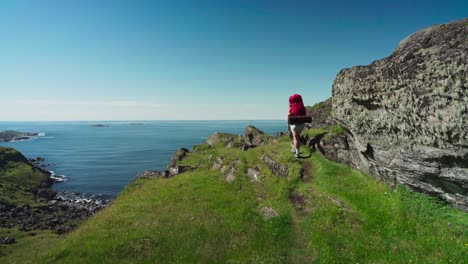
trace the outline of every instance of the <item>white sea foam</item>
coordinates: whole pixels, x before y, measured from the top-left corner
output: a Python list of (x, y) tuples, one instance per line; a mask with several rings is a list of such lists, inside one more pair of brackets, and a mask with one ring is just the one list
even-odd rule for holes
[(99, 206), (104, 205), (110, 201), (108, 200), (104, 200), (102, 196), (102, 194), (95, 194), (89, 195), (86, 193), (69, 192), (65, 190), (58, 193), (57, 196), (59, 199), (72, 202), (78, 205), (93, 204)]
[(55, 182), (64, 182), (68, 180), (65, 175), (55, 175), (57, 174), (53, 171), (48, 171), (52, 174), (48, 177), (51, 179)]
[(26, 136), (28, 137), (24, 139), (14, 140), (9, 141), (11, 142), (21, 142), (28, 141), (40, 138), (55, 138), (53, 137), (45, 137), (46, 133), (42, 132), (41, 133), (37, 133), (37, 135), (33, 136)]
[(27, 139), (14, 140), (8, 141), (11, 142), (22, 142), (31, 140), (33, 138), (29, 138)]

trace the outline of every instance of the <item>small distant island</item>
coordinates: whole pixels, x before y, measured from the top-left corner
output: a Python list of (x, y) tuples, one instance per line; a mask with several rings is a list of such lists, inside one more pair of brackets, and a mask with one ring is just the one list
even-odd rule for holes
[[(104, 124), (95, 124), (91, 125), (91, 127), (110, 127), (110, 125)], [(143, 123), (129, 123), (125, 125), (134, 126), (141, 126), (145, 124)]]
[(0, 142), (8, 142), (21, 140), (25, 140), (30, 139), (30, 138), (39, 136), (39, 133), (24, 132), (12, 131), (2, 131), (4, 132), (0, 132)]

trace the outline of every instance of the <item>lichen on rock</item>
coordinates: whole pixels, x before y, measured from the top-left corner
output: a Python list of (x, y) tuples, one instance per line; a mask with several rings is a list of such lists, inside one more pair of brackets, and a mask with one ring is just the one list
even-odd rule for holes
[(349, 131), (349, 144), (359, 152), (354, 162), (358, 168), (385, 181), (403, 184), (414, 190), (422, 191), (441, 198), (462, 209), (468, 210), (468, 121), (468, 40), (468, 18), (454, 22), (433, 26), (417, 32), (402, 41), (390, 56), (366, 66), (358, 66), (340, 71), (334, 81), (332, 95), (333, 115), (343, 127)]

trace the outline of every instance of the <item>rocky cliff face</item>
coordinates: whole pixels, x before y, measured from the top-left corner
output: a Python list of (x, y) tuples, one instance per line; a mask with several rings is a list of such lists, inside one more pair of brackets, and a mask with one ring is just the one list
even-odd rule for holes
[(418, 191), (422, 191), (441, 198), (464, 210), (468, 210), (468, 127), (467, 123), (468, 113), (468, 18), (455, 22), (433, 26), (417, 32), (404, 39), (389, 57), (374, 62), (367, 66), (358, 66), (340, 71), (333, 84), (333, 115), (341, 125), (347, 129), (349, 135), (348, 142), (358, 150), (354, 162), (358, 168), (387, 182), (397, 182)]

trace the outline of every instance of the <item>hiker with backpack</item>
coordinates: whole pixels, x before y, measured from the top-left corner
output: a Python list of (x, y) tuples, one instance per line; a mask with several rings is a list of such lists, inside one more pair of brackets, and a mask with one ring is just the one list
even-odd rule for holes
[(288, 125), (288, 129), (290, 132), (290, 136), (292, 136), (292, 148), (291, 153), (292, 151), (297, 159), (299, 157), (300, 139), (300, 135), (305, 126), (305, 123), (311, 121), (311, 118), (306, 116), (306, 110), (303, 103), (302, 97), (298, 94), (294, 94), (289, 97)]

